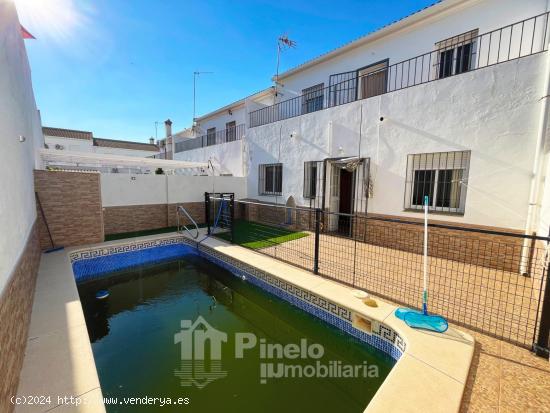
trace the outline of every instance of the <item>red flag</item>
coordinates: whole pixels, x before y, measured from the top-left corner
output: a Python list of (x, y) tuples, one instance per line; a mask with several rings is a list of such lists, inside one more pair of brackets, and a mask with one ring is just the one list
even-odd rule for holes
[(37, 39), (34, 36), (21, 25), (20, 26), (21, 30), (21, 34), (24, 40), (25, 39)]

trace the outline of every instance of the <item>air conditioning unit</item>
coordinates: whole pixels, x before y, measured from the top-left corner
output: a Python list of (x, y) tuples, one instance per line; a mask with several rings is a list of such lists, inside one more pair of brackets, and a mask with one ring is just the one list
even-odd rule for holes
[(56, 144), (55, 147), (56, 150), (63, 150), (64, 148), (64, 146), (60, 144)]

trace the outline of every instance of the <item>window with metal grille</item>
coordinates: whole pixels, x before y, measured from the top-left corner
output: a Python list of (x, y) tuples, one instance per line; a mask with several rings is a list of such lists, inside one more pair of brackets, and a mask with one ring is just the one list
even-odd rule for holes
[(313, 199), (316, 197), (317, 177), (317, 161), (308, 161), (304, 163), (304, 176), (303, 193), (303, 197), (307, 199)]
[(216, 128), (215, 127), (207, 129), (207, 146), (214, 145), (216, 144)]
[(356, 100), (357, 82), (357, 71), (352, 71), (348, 72), (329, 75), (330, 98), (329, 106), (335, 106), (351, 102)]
[(231, 142), (236, 140), (236, 121), (226, 122), (226, 127), (225, 134), (226, 142)]
[(434, 44), (438, 53), (437, 70), (437, 74), (438, 78), (444, 78), (456, 74), (462, 73), (473, 69), (473, 62), (475, 62), (476, 44), (478, 37), (478, 29), (470, 31), (447, 39)]
[(259, 164), (259, 187), (258, 191), (260, 195), (282, 195), (282, 163), (277, 163), (275, 164)]
[(423, 210), (425, 195), (429, 200), (429, 210), (434, 211), (464, 214), (470, 156), (471, 151), (449, 152), (414, 154), (408, 156), (407, 163), (404, 209)]
[(324, 83), (322, 83), (302, 90), (302, 114), (318, 111), (323, 109), (324, 91)]

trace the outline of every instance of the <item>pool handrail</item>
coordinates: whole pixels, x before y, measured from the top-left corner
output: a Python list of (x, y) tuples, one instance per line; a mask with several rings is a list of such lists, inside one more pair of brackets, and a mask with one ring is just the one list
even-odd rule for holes
[[(178, 233), (183, 233), (182, 229), (181, 228), (185, 229), (190, 235), (193, 239), (197, 239), (199, 235), (199, 228), (196, 222), (182, 205), (179, 205), (176, 212), (177, 230)], [(191, 231), (186, 225), (182, 223), (180, 227), (180, 212), (183, 212), (185, 215), (191, 222), (194, 226), (195, 227), (196, 235), (194, 235)]]

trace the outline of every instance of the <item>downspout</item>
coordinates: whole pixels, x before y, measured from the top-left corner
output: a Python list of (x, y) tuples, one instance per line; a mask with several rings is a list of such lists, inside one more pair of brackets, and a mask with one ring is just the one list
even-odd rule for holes
[[(546, 47), (546, 55), (545, 70), (546, 76), (544, 80), (543, 94), (540, 100), (542, 100), (541, 105), (539, 123), (538, 127), (531, 181), (527, 214), (526, 218), (525, 235), (529, 236), (533, 234), (537, 221), (540, 198), (542, 180), (544, 159), (544, 151), (546, 139), (546, 132), (548, 121), (548, 100), (550, 93), (550, 52), (547, 42)], [(529, 272), (529, 261), (531, 242), (529, 239), (525, 238), (523, 242), (520, 266), (520, 273), (527, 276)], [(550, 10), (550, 0), (547, 1), (547, 11)], [(547, 18), (546, 25), (549, 23), (547, 14)]]

